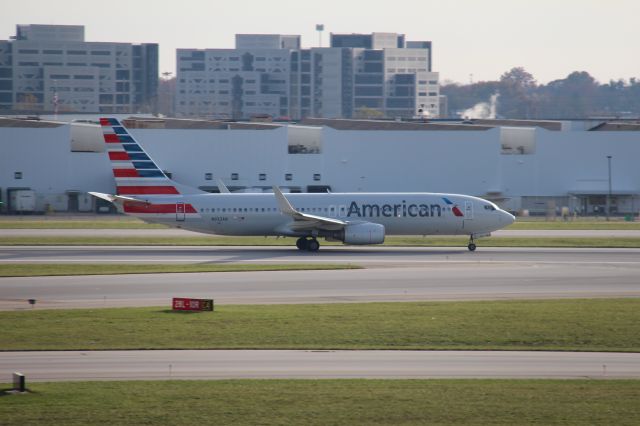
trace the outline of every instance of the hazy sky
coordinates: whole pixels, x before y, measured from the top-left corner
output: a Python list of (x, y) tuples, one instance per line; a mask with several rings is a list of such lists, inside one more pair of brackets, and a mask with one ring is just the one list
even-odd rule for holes
[(349, 33), (394, 32), (406, 34), (407, 40), (431, 40), (433, 44), (433, 70), (440, 72), (440, 81), (451, 80), (468, 83), (472, 74), (474, 81), (498, 79), (502, 73), (516, 66), (523, 66), (541, 83), (566, 77), (572, 71), (587, 71), (601, 82), (621, 78), (640, 77), (640, 23), (640, 0), (424, 0), (368, 1), (360, 0), (330, 0), (316, 1), (262, 0), (226, 1), (184, 0), (171, 2), (132, 0), (95, 1), (91, 0), (0, 0), (0, 39), (6, 39), (15, 34), (15, 24), (84, 24), (86, 41), (135, 42), (154, 42), (160, 44), (160, 71), (175, 71), (175, 48), (233, 48), (235, 33), (273, 33), (301, 35), (303, 47), (316, 47), (319, 42), (315, 24), (324, 23), (323, 47), (328, 45), (329, 33)]

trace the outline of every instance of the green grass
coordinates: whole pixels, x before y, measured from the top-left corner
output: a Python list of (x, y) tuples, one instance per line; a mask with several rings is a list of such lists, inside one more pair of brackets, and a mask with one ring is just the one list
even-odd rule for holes
[(595, 221), (591, 220), (587, 221), (564, 221), (560, 220), (556, 221), (525, 221), (518, 218), (515, 223), (504, 229), (507, 230), (640, 230), (640, 222), (610, 221)]
[(499, 301), (493, 302), (434, 302), (290, 305), (255, 305), (217, 306), (214, 312), (192, 313), (177, 313), (169, 310), (170, 300), (165, 308), (141, 308), (3, 311), (0, 316), (3, 331), (0, 335), (0, 350), (79, 350), (102, 349), (398, 349), (412, 350), (435, 349), (613, 351), (640, 352), (640, 299), (579, 299), (574, 300)]
[[(284, 238), (203, 236), (201, 237), (0, 237), (0, 246), (25, 245), (45, 246), (50, 245), (65, 245), (142, 246), (146, 245), (159, 246), (287, 246), (295, 247), (295, 238)], [(496, 237), (477, 239), (478, 247), (582, 247), (605, 248), (640, 248), (640, 238), (627, 237)], [(384, 245), (389, 246), (444, 247), (466, 247), (469, 237), (425, 237), (417, 236), (395, 237), (387, 237)], [(343, 244), (322, 241), (322, 246)]]
[(27, 218), (21, 219), (0, 219), (0, 229), (166, 229), (166, 226), (158, 224), (149, 224), (135, 218), (117, 217), (108, 220), (80, 219), (75, 218), (67, 219), (60, 218), (44, 219)]
[(633, 380), (318, 380), (227, 380), (223, 381), (165, 381), (46, 383), (32, 383), (28, 385), (33, 393), (1, 397), (0, 418), (3, 424), (30, 425), (50, 424), (79, 425), (103, 424), (114, 425), (188, 425), (399, 425), (450, 424), (585, 425), (589, 424), (636, 425), (640, 423), (640, 381)]
[(276, 271), (307, 270), (359, 269), (359, 266), (347, 264), (238, 264), (189, 264), (185, 265), (177, 264), (0, 264), (0, 277), (43, 276), (97, 275), (130, 274), (163, 273), (224, 272)]
[[(114, 216), (78, 218), (77, 216), (62, 217), (54, 217), (24, 216), (16, 220), (15, 216), (7, 217), (0, 216), (0, 229), (169, 229), (164, 225), (147, 223), (135, 217), (119, 216)], [(549, 221), (544, 218), (517, 218), (516, 222), (505, 229), (514, 230), (640, 230), (640, 221), (628, 222), (615, 217), (611, 221), (589, 217), (566, 221), (559, 218), (554, 221)]]

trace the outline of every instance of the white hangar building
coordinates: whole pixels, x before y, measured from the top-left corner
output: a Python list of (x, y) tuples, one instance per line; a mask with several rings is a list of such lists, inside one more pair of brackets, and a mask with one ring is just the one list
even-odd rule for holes
[[(613, 214), (636, 214), (640, 208), (640, 122), (476, 120), (469, 122), (414, 122), (308, 119), (296, 124), (282, 123), (251, 123), (143, 118), (129, 118), (124, 123), (157, 164), (179, 182), (213, 192), (217, 191), (216, 179), (220, 178), (232, 191), (269, 191), (273, 184), (291, 192), (375, 192), (390, 191), (462, 193), (491, 199), (510, 211), (528, 210), (532, 214), (546, 214), (567, 207), (572, 214), (604, 214), (607, 194), (611, 191)], [(102, 211), (109, 210), (85, 193), (93, 191), (114, 193), (115, 187), (99, 126), (89, 123), (31, 120), (0, 118), (0, 206), (2, 213), (58, 211)], [(31, 198), (32, 202), (20, 203), (20, 197)]]

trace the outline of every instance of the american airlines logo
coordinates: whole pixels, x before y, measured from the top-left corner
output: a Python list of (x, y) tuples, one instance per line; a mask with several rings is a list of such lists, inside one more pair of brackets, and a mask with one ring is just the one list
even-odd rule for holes
[[(346, 215), (349, 217), (415, 217), (442, 217), (442, 211), (447, 207), (437, 204), (408, 204), (404, 199), (401, 204), (359, 204), (353, 200)], [(457, 206), (447, 199), (444, 199), (447, 205), (452, 204), (451, 210), (455, 216), (461, 217), (464, 215)]]

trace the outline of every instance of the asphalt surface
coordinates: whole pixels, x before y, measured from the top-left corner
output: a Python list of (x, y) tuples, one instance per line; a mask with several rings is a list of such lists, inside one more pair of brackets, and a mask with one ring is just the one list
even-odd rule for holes
[[(107, 237), (202, 237), (208, 235), (180, 229), (168, 228), (166, 229), (0, 229), (0, 237), (92, 237), (96, 238)], [(626, 237), (631, 238), (640, 238), (640, 230), (501, 230), (491, 233), (494, 237), (578, 237), (589, 238), (593, 237), (610, 238)]]
[[(288, 247), (0, 247), (0, 263), (349, 263), (367, 266), (362, 270), (225, 273), (159, 274), (100, 276), (0, 278), (0, 309), (31, 309), (122, 306), (169, 306), (171, 296), (215, 298), (216, 303), (283, 303), (505, 299), (584, 297), (640, 297), (640, 249), (580, 249), (480, 248), (472, 254), (464, 248), (324, 247), (317, 254), (303, 253)], [(14, 370), (24, 372), (29, 381), (273, 378), (640, 378), (640, 354), (609, 353), (454, 351), (183, 351), (0, 352), (0, 377), (9, 377)], [(26, 299), (37, 299), (35, 307), (29, 307)]]
[(358, 270), (165, 274), (59, 277), (0, 278), (0, 309), (32, 309), (27, 303), (27, 299), (36, 299), (35, 309), (55, 308), (138, 306), (168, 306), (172, 297), (192, 297), (213, 298), (216, 304), (320, 303), (339, 302), (454, 300), (484, 300), (600, 297), (640, 297), (640, 249), (586, 249), (480, 248), (472, 254), (463, 248), (324, 247), (318, 254), (304, 253), (285, 247), (0, 247), (0, 263), (64, 262), (75, 263), (277, 263), (348, 263), (367, 266)]
[(226, 379), (259, 378), (304, 378), (308, 379), (329, 378), (568, 378), (594, 378), (601, 379), (640, 378), (640, 353), (602, 353), (479, 351), (354, 351), (192, 350), (172, 351), (158, 350), (154, 351), (104, 351), (8, 352), (0, 353), (0, 377), (10, 377), (15, 370), (25, 374), (27, 383), (34, 381), (113, 380)]

